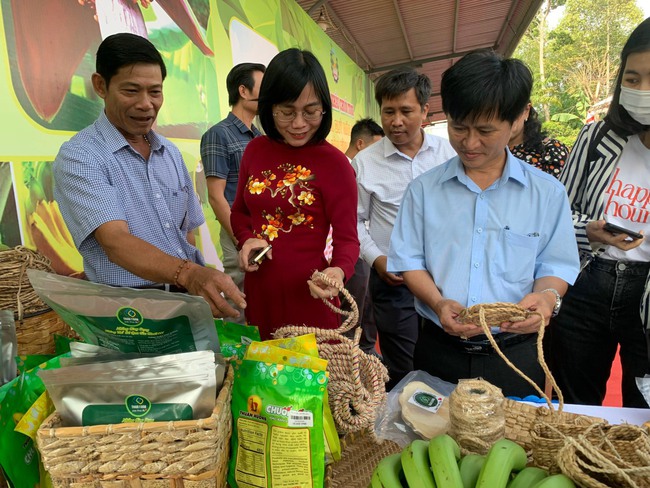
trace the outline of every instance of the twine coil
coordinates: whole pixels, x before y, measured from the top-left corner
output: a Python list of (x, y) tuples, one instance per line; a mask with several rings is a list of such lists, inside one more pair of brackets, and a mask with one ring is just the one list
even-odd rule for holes
[(456, 439), (464, 453), (471, 453), (486, 454), (493, 443), (505, 435), (505, 415), (503, 407), (504, 398), (501, 389), (482, 379), (461, 379), (449, 398), (450, 406), (450, 434)]
[(40, 253), (29, 249), (23, 246), (17, 246), (11, 249), (0, 252), (0, 274), (3, 278), (0, 282), (0, 310), (13, 309), (16, 320), (21, 320), (27, 315), (48, 310), (48, 306), (42, 302), (30, 283), (26, 271), (32, 269), (54, 272), (49, 259)]
[(279, 328), (273, 334), (275, 338), (291, 337), (314, 332), (317, 340), (320, 357), (328, 360), (328, 370), (330, 375), (328, 389), (330, 407), (338, 432), (342, 434), (360, 431), (373, 426), (379, 409), (386, 399), (385, 383), (388, 379), (388, 371), (377, 357), (367, 354), (360, 349), (359, 342), (362, 331), (360, 327), (355, 328), (352, 340), (344, 334), (358, 326), (358, 307), (348, 291), (339, 283), (320, 272), (315, 271), (310, 279), (319, 278), (329, 285), (337, 288), (350, 305), (350, 311), (343, 310), (324, 298), (323, 301), (331, 310), (346, 317), (344, 321), (338, 329), (322, 329), (314, 327), (290, 325)]

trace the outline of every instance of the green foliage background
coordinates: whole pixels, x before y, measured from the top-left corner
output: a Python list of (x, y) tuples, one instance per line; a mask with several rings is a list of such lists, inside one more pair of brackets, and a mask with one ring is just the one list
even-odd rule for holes
[[(532, 101), (538, 112), (548, 135), (562, 141), (570, 147), (574, 142), (591, 106), (609, 96), (618, 70), (620, 52), (629, 34), (643, 19), (643, 14), (635, 0), (545, 0), (536, 17), (521, 41), (513, 56), (521, 59), (529, 65), (535, 77)], [(555, 29), (545, 31), (546, 14), (564, 6), (564, 13)], [(545, 77), (542, 82), (540, 63), (543, 63)], [(540, 43), (544, 52), (540, 57)]]

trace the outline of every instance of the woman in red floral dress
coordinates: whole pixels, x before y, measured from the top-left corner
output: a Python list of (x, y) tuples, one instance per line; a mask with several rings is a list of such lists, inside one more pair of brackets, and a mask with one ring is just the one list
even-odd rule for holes
[[(240, 247), (240, 264), (245, 271), (246, 317), (248, 323), (259, 327), (262, 339), (269, 339), (274, 330), (287, 324), (334, 328), (339, 325), (339, 318), (319, 298), (331, 299), (338, 303), (336, 288), (318, 280), (310, 280), (312, 273), (318, 269), (340, 284), (350, 277), (360, 252), (356, 228), (357, 189), (353, 170), (344, 154), (325, 140), (332, 126), (331, 100), (326, 78), (322, 67), (312, 53), (291, 48), (277, 54), (267, 67), (261, 86), (258, 106), (260, 121), (267, 135), (256, 138), (248, 144), (241, 162), (238, 187), (231, 215), (232, 228)], [(327, 261), (323, 254), (330, 225), (333, 230), (333, 250), (331, 262)], [(260, 264), (250, 264), (251, 257), (271, 243), (272, 249)]]

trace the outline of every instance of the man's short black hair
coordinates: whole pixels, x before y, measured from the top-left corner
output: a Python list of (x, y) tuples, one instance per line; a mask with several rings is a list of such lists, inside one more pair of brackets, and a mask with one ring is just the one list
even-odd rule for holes
[(384, 132), (381, 126), (378, 125), (375, 121), (370, 118), (365, 118), (357, 121), (353, 126), (351, 130), (351, 143), (356, 143), (354, 142), (361, 138), (370, 139), (376, 136), (384, 136)]
[(513, 123), (524, 110), (529, 102), (533, 83), (532, 73), (526, 64), (517, 59), (506, 59), (491, 50), (482, 50), (469, 53), (442, 74), (441, 88), (442, 108), (447, 116), (456, 121), (474, 121), (483, 116), (489, 119), (495, 116), (501, 120)]
[(266, 69), (263, 64), (255, 63), (240, 63), (232, 68), (228, 74), (226, 80), (226, 85), (228, 93), (229, 103), (232, 108), (240, 99), (239, 88), (241, 85), (245, 86), (248, 90), (252, 91), (254, 87), (255, 81), (253, 77), (254, 72), (258, 71), (264, 73)]
[(422, 109), (428, 102), (432, 88), (430, 79), (425, 74), (420, 74), (415, 70), (411, 68), (400, 68), (388, 72), (382, 75), (377, 81), (375, 87), (375, 98), (380, 108), (383, 100), (391, 100), (407, 92), (411, 89), (415, 89), (416, 97)]
[(272, 139), (280, 141), (283, 139), (276, 127), (273, 115), (273, 105), (293, 102), (299, 98), (306, 85), (311, 83), (324, 112), (319, 126), (310, 143), (316, 143), (324, 141), (329, 133), (332, 125), (332, 107), (330, 94), (325, 73), (317, 58), (309, 51), (290, 48), (279, 53), (272, 59), (267, 68), (261, 84), (258, 105), (259, 118), (266, 135)]
[(163, 81), (167, 74), (165, 65), (161, 55), (152, 43), (147, 39), (141, 36), (130, 33), (119, 33), (109, 36), (103, 40), (98, 49), (96, 55), (96, 71), (104, 80), (107, 87), (112, 77), (123, 67), (139, 63), (150, 64), (155, 64), (160, 66)]

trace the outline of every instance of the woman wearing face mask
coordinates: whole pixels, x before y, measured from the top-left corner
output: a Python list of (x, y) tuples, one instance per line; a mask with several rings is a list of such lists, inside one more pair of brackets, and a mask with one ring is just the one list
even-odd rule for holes
[[(311, 274), (317, 269), (340, 284), (352, 275), (360, 251), (356, 228), (357, 189), (354, 172), (345, 155), (325, 140), (332, 126), (332, 109), (330, 95), (324, 70), (312, 53), (290, 48), (277, 54), (267, 67), (260, 89), (258, 109), (261, 124), (267, 136), (254, 138), (248, 145), (241, 161), (237, 192), (230, 217), (233, 231), (241, 246), (240, 265), (246, 272), (244, 283), (247, 303), (246, 318), (248, 323), (259, 327), (262, 339), (269, 339), (274, 330), (288, 324), (332, 328), (339, 326), (339, 317), (322, 302), (321, 297), (338, 303), (336, 288), (318, 280), (310, 281)], [(323, 254), (330, 225), (333, 230), (333, 249), (331, 262), (327, 262)], [(272, 249), (260, 264), (251, 263), (251, 257), (270, 244)]]
[(608, 222), (630, 230), (646, 234), (650, 232), (650, 17), (635, 29), (624, 46), (612, 101), (605, 121), (585, 126), (580, 133), (560, 178), (566, 187), (572, 207), (575, 230), (584, 267), (575, 284), (567, 293), (558, 316), (551, 321), (550, 353), (552, 358), (552, 370), (568, 403), (600, 405), (603, 401), (612, 363), (619, 344), (623, 374), (622, 383), (623, 407), (648, 407), (634, 380), (650, 372), (645, 332), (650, 322), (650, 282), (647, 277), (650, 266), (650, 239), (644, 237), (633, 240), (627, 234), (608, 232), (604, 227)]

